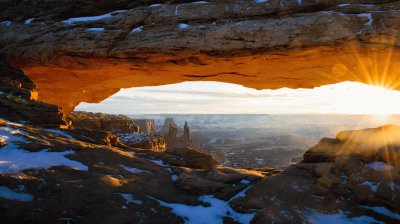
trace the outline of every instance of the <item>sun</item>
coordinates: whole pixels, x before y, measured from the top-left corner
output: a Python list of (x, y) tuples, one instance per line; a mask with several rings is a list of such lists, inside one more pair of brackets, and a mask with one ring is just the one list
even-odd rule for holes
[(336, 94), (334, 96), (338, 102), (337, 103), (336, 108), (341, 111), (329, 111), (333, 113), (338, 113), (345, 112), (349, 114), (369, 114), (382, 115), (395, 114), (400, 113), (400, 106), (395, 102), (398, 102), (400, 94), (395, 90), (391, 90), (378, 86), (373, 86), (359, 83), (351, 82), (343, 83), (343, 88), (347, 90)]

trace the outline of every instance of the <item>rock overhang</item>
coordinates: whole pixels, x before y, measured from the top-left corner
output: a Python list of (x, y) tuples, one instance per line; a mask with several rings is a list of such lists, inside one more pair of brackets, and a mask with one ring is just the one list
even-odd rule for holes
[(123, 88), (169, 84), (185, 81), (218, 81), (239, 84), (256, 89), (301, 88), (310, 88), (345, 81), (355, 81), (398, 89), (398, 75), (397, 69), (400, 55), (398, 49), (398, 29), (400, 14), (400, 1), (383, 1), (378, 4), (366, 1), (271, 1), (265, 2), (233, 1), (212, 1), (200, 4), (196, 3), (169, 4), (146, 6), (103, 14), (99, 19), (94, 19), (90, 13), (85, 17), (72, 20), (65, 19), (40, 19), (22, 23), (12, 22), (12, 25), (1, 26), (0, 45), (9, 63), (21, 69), (37, 86), (40, 101), (61, 106), (67, 114), (81, 102), (100, 102)]

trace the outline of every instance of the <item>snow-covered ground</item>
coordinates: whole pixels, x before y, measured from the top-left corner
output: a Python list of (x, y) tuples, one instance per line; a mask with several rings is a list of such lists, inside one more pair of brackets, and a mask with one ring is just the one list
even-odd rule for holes
[[(203, 206), (201, 205), (195, 206), (178, 203), (170, 203), (148, 196), (147, 197), (157, 201), (161, 206), (167, 207), (172, 209), (172, 212), (184, 219), (186, 224), (223, 224), (223, 217), (229, 216), (237, 222), (242, 224), (246, 224), (250, 223), (251, 219), (254, 217), (255, 213), (251, 213), (245, 214), (237, 212), (231, 208), (229, 202), (236, 198), (245, 196), (245, 192), (252, 186), (249, 186), (227, 201), (216, 198), (212, 195), (208, 195), (200, 196), (198, 199), (203, 202), (210, 204), (210, 206)], [(136, 199), (133, 194), (125, 194), (119, 193), (119, 195), (125, 199), (129, 203), (142, 204), (143, 201)]]
[(384, 215), (400, 221), (400, 214), (395, 213), (389, 210), (382, 206), (360, 206), (366, 209), (368, 209), (374, 211), (376, 213)]
[(237, 222), (243, 224), (250, 223), (251, 219), (254, 217), (254, 213), (245, 214), (237, 212), (230, 207), (229, 202), (216, 198), (212, 195), (199, 196), (199, 200), (210, 204), (209, 208), (201, 205), (194, 206), (178, 203), (169, 203), (153, 198), (155, 200), (161, 205), (172, 209), (173, 212), (184, 219), (186, 224), (207, 224), (211, 223), (216, 224), (223, 224), (223, 217), (229, 216)]
[(389, 165), (383, 162), (377, 161), (375, 162), (370, 163), (366, 166), (369, 168), (376, 171), (389, 171), (394, 169), (395, 168), (391, 165)]
[(135, 28), (130, 32), (133, 33), (138, 33), (143, 31), (143, 26), (140, 26)]
[(306, 215), (308, 223), (313, 223), (334, 224), (358, 224), (373, 223), (377, 224), (381, 223), (383, 224), (383, 222), (378, 221), (371, 217), (365, 215), (356, 217), (348, 217), (349, 212), (342, 211), (338, 211), (337, 213), (326, 214), (320, 213), (314, 210), (310, 210), (309, 214)]
[(87, 29), (86, 30), (86, 31), (93, 32), (104, 32), (105, 30), (105, 28), (89, 28)]
[(153, 139), (153, 136), (146, 134), (136, 132), (122, 133), (115, 132), (114, 134), (119, 138), (122, 142), (127, 143), (133, 144), (142, 142), (149, 141)]
[(120, 196), (124, 198), (127, 202), (128, 203), (132, 203), (140, 205), (143, 204), (143, 201), (137, 199), (136, 200), (132, 194), (122, 193), (118, 193)]
[(0, 153), (0, 173), (10, 173), (19, 172), (26, 169), (37, 168), (48, 168), (54, 166), (58, 166), (62, 165), (69, 166), (76, 169), (83, 170), (88, 170), (87, 166), (77, 161), (72, 160), (65, 157), (67, 155), (74, 154), (74, 151), (53, 152), (49, 152), (49, 148), (38, 152), (30, 152), (19, 148), (18, 145), (20, 143), (30, 143), (22, 135), (27, 134), (13, 128), (9, 127), (0, 127), (0, 138), (6, 141), (7, 145), (1, 148)]
[(140, 169), (126, 166), (122, 165), (123, 168), (128, 171), (132, 173), (150, 173), (150, 171)]
[(365, 185), (369, 187), (370, 188), (372, 192), (376, 193), (379, 185), (376, 183), (374, 183), (369, 181), (365, 181), (360, 185)]
[(61, 130), (53, 129), (43, 129), (47, 131), (58, 135), (64, 137), (74, 140), (75, 140), (72, 136), (68, 134)]
[(166, 166), (169, 164), (167, 164), (161, 160), (160, 159), (156, 160), (147, 159), (150, 161), (157, 164), (158, 165), (162, 166)]
[(33, 196), (29, 194), (21, 192), (16, 192), (9, 188), (5, 186), (0, 186), (0, 198), (4, 198), (12, 200), (16, 200), (28, 202), (33, 200)]
[(87, 22), (101, 20), (106, 19), (111, 17), (115, 14), (127, 11), (125, 10), (119, 10), (105, 14), (96, 16), (84, 17), (80, 17), (70, 18), (66, 20), (62, 21), (67, 24), (71, 24), (81, 22)]

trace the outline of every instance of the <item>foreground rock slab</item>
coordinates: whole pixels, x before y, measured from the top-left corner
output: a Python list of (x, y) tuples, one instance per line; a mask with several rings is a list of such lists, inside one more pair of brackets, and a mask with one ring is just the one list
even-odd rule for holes
[[(216, 216), (217, 220), (235, 220), (239, 217), (254, 217), (254, 212), (242, 213), (232, 210), (228, 200), (237, 195), (245, 188), (258, 181), (273, 173), (266, 172), (251, 171), (220, 167), (214, 168), (210, 171), (168, 164), (168, 158), (172, 158), (171, 154), (127, 147), (123, 148), (109, 146), (100, 139), (98, 143), (92, 141), (88, 142), (83, 138), (79, 138), (79, 134), (88, 135), (74, 130), (68, 130), (41, 128), (20, 124), (1, 121), (0, 130), (0, 139), (5, 139), (6, 145), (0, 149), (0, 218), (2, 223), (128, 223), (183, 223), (187, 214), (176, 213), (173, 208), (177, 206), (183, 206), (189, 209), (195, 208), (208, 211), (211, 206), (224, 205), (224, 209), (231, 212), (220, 216)], [(203, 192), (199, 194), (190, 189), (183, 187), (181, 181), (187, 173), (209, 173), (218, 171), (213, 177), (198, 176), (201, 180), (211, 179), (213, 191)], [(197, 183), (197, 187), (204, 189), (210, 186), (203, 183)]]
[(161, 4), (151, 5), (146, 0), (135, 4), (127, 1), (103, 1), (96, 5), (90, 0), (84, 0), (75, 6), (68, 2), (48, 1), (39, 1), (29, 10), (20, 11), (26, 3), (14, 3), (10, 0), (5, 0), (1, 11), (2, 21), (0, 28), (0, 51), (13, 66), (21, 69), (38, 86), (39, 100), (60, 106), (67, 115), (81, 102), (100, 102), (123, 88), (169, 84), (185, 81), (218, 81), (234, 83), (258, 89), (287, 87), (292, 88), (308, 88), (345, 81), (355, 81), (399, 89), (396, 82), (399, 59), (397, 26), (400, 20), (400, 1), (333, 1), (297, 0), (281, 1), (275, 0), (262, 2), (233, 0), (223, 1), (217, 0), (204, 2), (174, 1), (154, 1)]
[[(0, 158), (6, 161), (0, 163), (0, 217), (3, 223), (63, 223), (67, 222), (84, 223), (158, 223), (162, 222), (175, 223), (185, 223), (185, 220), (193, 220), (193, 214), (181, 211), (191, 211), (204, 212), (217, 219), (215, 223), (292, 223), (320, 223), (327, 220), (338, 222), (389, 223), (398, 223), (400, 219), (400, 174), (392, 160), (383, 160), (384, 157), (374, 157), (366, 159), (355, 154), (340, 154), (348, 146), (335, 143), (316, 145), (321, 153), (323, 146), (330, 157), (310, 156), (314, 153), (315, 147), (306, 152), (303, 161), (293, 165), (283, 171), (269, 168), (241, 169), (222, 166), (215, 166), (202, 169), (191, 168), (190, 164), (179, 162), (181, 157), (165, 152), (157, 152), (127, 147), (123, 148), (108, 146), (99, 139), (99, 143), (78, 140), (78, 132), (66, 130), (41, 128), (8, 122), (0, 122), (0, 137), (8, 144), (0, 148)], [(338, 133), (338, 138), (351, 140), (352, 144), (368, 146), (371, 151), (377, 148), (367, 142), (388, 129), (394, 134), (400, 127), (396, 126), (387, 126), (379, 128)], [(366, 135), (371, 136), (367, 140), (357, 137)], [(390, 142), (391, 147), (396, 142), (397, 138)], [(224, 213), (213, 213), (222, 209)], [(396, 151), (391, 151), (395, 156)]]

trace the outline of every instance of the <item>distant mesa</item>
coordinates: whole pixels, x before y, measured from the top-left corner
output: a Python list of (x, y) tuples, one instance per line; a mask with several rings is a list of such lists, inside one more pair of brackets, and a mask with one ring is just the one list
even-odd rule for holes
[(154, 125), (154, 120), (148, 119), (132, 119), (133, 123), (137, 125), (139, 129), (139, 132), (152, 135), (156, 134), (155, 123)]
[[(69, 118), (72, 124), (71, 128), (77, 130), (84, 130), (108, 132), (114, 135), (124, 144), (134, 147), (153, 150), (156, 151), (166, 151), (166, 144), (164, 138), (157, 134), (155, 128), (154, 120), (146, 119), (132, 119), (125, 115), (114, 115), (101, 113), (81, 112), (72, 112)], [(90, 136), (90, 132), (86, 134)]]

